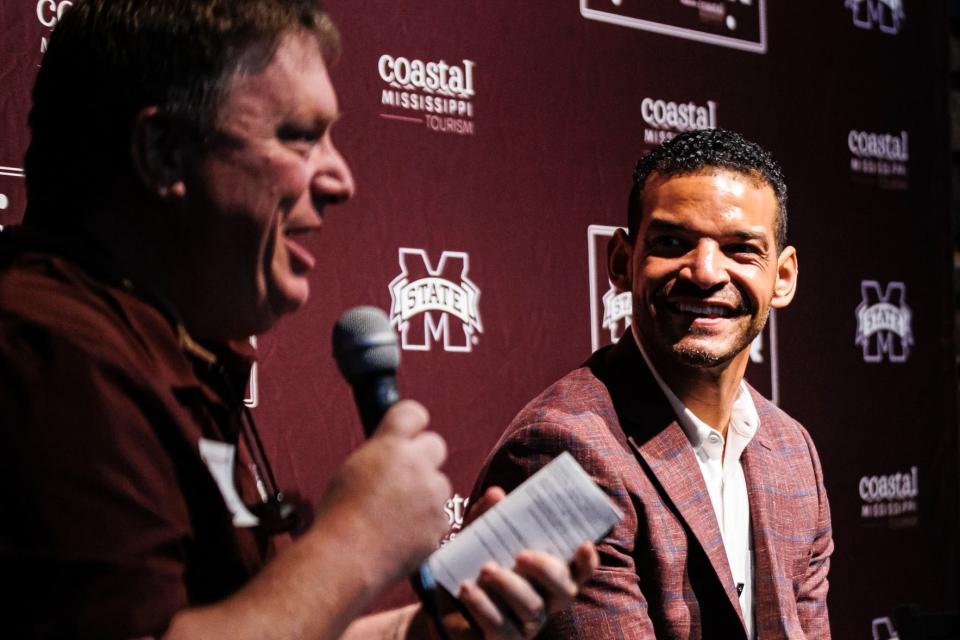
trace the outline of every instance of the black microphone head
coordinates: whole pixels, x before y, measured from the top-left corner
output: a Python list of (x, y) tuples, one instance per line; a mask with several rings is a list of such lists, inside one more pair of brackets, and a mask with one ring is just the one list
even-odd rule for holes
[(396, 372), (399, 366), (400, 352), (396, 334), (393, 330), (385, 313), (379, 308), (371, 306), (358, 306), (345, 311), (338, 320), (333, 331), (333, 354), (344, 377), (349, 380), (377, 372)]

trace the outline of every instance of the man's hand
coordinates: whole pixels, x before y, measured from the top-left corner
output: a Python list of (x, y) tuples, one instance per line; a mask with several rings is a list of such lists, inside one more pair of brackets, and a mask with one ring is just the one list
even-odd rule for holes
[(518, 555), (512, 571), (491, 562), (484, 566), (476, 582), (465, 582), (461, 587), (459, 599), (471, 614), (476, 625), (487, 640), (509, 640), (533, 638), (545, 624), (548, 616), (566, 608), (577, 594), (580, 587), (591, 577), (599, 562), (596, 550), (592, 543), (587, 542), (579, 547), (569, 566), (556, 556), (542, 552), (524, 551)]
[(379, 571), (384, 585), (412, 573), (435, 548), (448, 528), (448, 522), (442, 508), (451, 493), (451, 484), (439, 469), (446, 457), (446, 447), (440, 435), (425, 430), (430, 420), (426, 409), (415, 401), (404, 400), (393, 406), (387, 413), (371, 439), (350, 456), (330, 483), (318, 509), (317, 518), (328, 518), (337, 526), (348, 528), (352, 541), (350, 552), (370, 558), (365, 563)]
[[(444, 624), (455, 638), (471, 638), (480, 635), (488, 640), (511, 640), (534, 637), (544, 625), (548, 616), (566, 608), (576, 595), (580, 587), (591, 577), (600, 562), (595, 547), (591, 542), (586, 542), (577, 549), (569, 565), (560, 558), (552, 554), (527, 550), (517, 555), (513, 569), (508, 569), (492, 562), (485, 565), (476, 581), (463, 582), (458, 598), (472, 617), (476, 627), (472, 630), (460, 614), (452, 613), (444, 616)], [(498, 487), (490, 487), (471, 508), (466, 521), (472, 521), (504, 497), (504, 491)]]

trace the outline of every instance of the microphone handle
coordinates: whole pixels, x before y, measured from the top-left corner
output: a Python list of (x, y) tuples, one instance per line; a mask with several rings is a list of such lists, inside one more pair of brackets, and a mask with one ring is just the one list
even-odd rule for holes
[[(355, 399), (365, 436), (369, 439), (389, 408), (400, 399), (395, 373), (391, 371), (382, 371), (351, 379)], [(443, 640), (450, 640), (442, 621), (439, 609), (438, 595), (439, 586), (425, 561), (418, 570), (410, 578), (411, 586), (421, 602), (425, 611), (433, 623), (438, 636)]]
[(396, 378), (393, 372), (377, 372), (359, 378), (353, 381), (354, 398), (359, 412), (364, 433), (367, 438), (371, 437), (376, 428), (389, 408), (400, 399)]

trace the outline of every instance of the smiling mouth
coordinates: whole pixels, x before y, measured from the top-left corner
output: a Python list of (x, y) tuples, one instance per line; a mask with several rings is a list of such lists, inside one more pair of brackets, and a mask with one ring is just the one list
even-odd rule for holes
[(732, 318), (741, 315), (744, 311), (743, 309), (720, 305), (707, 303), (687, 302), (671, 302), (667, 301), (667, 306), (674, 312), (706, 318)]

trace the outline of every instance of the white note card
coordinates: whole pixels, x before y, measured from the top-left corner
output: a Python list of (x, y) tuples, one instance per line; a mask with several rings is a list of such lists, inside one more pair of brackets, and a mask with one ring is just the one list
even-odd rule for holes
[(597, 540), (624, 516), (569, 453), (564, 452), (520, 485), (506, 497), (468, 526), (446, 545), (432, 554), (426, 561), (434, 577), (449, 593), (456, 595), (462, 582), (475, 579), (485, 563), (492, 560), (506, 567), (513, 567), (515, 555), (525, 549), (550, 552), (570, 561), (577, 547), (584, 542)]

